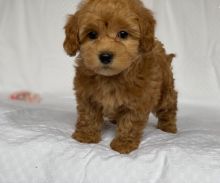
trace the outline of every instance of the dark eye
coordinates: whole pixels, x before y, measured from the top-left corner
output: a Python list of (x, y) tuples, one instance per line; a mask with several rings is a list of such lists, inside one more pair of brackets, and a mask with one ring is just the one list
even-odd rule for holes
[(98, 33), (94, 31), (92, 31), (88, 33), (88, 37), (91, 39), (97, 39), (98, 35)]
[(118, 34), (118, 37), (122, 39), (126, 39), (128, 36), (129, 35), (128, 32), (124, 31), (120, 31)]

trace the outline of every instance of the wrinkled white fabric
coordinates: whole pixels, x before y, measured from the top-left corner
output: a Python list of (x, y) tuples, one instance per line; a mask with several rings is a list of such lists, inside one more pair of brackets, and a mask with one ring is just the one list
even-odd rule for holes
[(136, 182), (141, 183), (189, 183), (218, 183), (220, 179), (220, 125), (219, 121), (220, 117), (220, 106), (204, 106), (181, 104), (178, 119), (178, 124), (179, 132), (175, 135), (163, 132), (155, 128), (156, 123), (155, 119), (151, 116), (149, 124), (145, 131), (140, 147), (128, 155), (122, 155), (110, 149), (109, 144), (114, 136), (115, 126), (106, 122), (103, 131), (102, 141), (98, 144), (91, 145), (85, 144), (81, 144), (70, 138), (74, 128), (76, 115), (73, 98), (66, 97), (52, 97), (44, 96), (42, 104), (27, 104), (20, 102), (13, 102), (1, 95), (0, 110), (0, 183), (73, 183), (77, 182), (90, 183), (132, 183)]
[[(173, 64), (179, 98), (178, 127), (179, 131), (176, 135), (165, 133), (155, 128), (155, 119), (151, 116), (150, 123), (146, 129), (139, 149), (128, 155), (122, 155), (110, 149), (109, 145), (114, 135), (115, 129), (114, 125), (106, 123), (103, 133), (103, 139), (99, 144), (91, 145), (78, 143), (71, 138), (76, 119), (75, 102), (72, 92), (72, 79), (74, 74), (73, 59), (66, 56), (62, 47), (64, 36), (63, 28), (67, 15), (74, 11), (79, 0), (18, 0), (0, 0), (0, 183), (135, 183), (220, 183), (220, 177), (220, 53), (220, 0), (185, 1), (181, 0), (144, 0), (145, 4), (152, 9), (157, 20), (157, 36), (165, 45), (168, 52), (177, 53)], [(8, 100), (5, 92), (9, 92), (21, 89), (27, 89), (42, 93), (43, 97), (42, 103), (32, 105)], [(51, 95), (43, 95), (48, 92)]]

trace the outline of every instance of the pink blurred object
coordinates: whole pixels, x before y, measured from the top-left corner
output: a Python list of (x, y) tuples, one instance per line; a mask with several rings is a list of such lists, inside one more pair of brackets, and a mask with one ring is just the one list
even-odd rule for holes
[(10, 99), (12, 100), (16, 100), (23, 101), (30, 103), (39, 103), (41, 100), (41, 98), (39, 94), (34, 93), (27, 91), (17, 91), (19, 92), (15, 92), (10, 95)]

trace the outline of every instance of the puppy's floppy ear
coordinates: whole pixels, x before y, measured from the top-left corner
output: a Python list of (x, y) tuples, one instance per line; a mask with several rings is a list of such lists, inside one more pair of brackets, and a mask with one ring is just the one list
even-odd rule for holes
[(75, 56), (77, 51), (79, 50), (79, 46), (78, 31), (78, 21), (77, 14), (73, 15), (71, 15), (69, 16), (66, 24), (65, 27), (64, 26), (66, 36), (63, 45), (64, 49), (69, 56)]
[(140, 40), (140, 50), (143, 52), (147, 52), (151, 51), (154, 45), (155, 39), (155, 26), (156, 22), (153, 16), (151, 11), (143, 7), (142, 7), (138, 14), (139, 14), (139, 18), (140, 35), (141, 33)]

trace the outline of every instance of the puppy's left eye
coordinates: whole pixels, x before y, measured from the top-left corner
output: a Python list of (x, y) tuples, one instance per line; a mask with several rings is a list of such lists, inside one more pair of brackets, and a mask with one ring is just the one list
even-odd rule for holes
[(96, 31), (92, 31), (88, 33), (89, 40), (90, 39), (92, 39), (93, 40), (98, 38), (98, 33)]
[(129, 33), (125, 31), (120, 31), (117, 36), (122, 39), (126, 39), (128, 37)]

